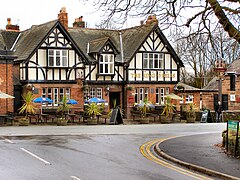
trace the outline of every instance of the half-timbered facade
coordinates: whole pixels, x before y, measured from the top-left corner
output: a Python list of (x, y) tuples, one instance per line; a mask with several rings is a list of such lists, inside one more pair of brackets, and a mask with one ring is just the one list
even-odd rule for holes
[[(146, 24), (126, 29), (118, 30), (91, 29), (85, 27), (83, 19), (76, 19), (73, 28), (67, 27), (67, 13), (63, 8), (58, 15), (58, 20), (52, 21), (41, 25), (33, 26), (29, 29), (21, 32), (18, 32), (10, 48), (14, 53), (17, 58), (14, 61), (14, 76), (17, 77), (23, 90), (32, 90), (36, 96), (44, 96), (52, 99), (54, 103), (45, 106), (56, 107), (64, 94), (69, 98), (76, 99), (79, 103), (78, 107), (83, 106), (84, 101), (92, 97), (96, 97), (103, 98), (109, 105), (110, 109), (113, 105), (113, 101), (116, 101), (119, 106), (125, 110), (125, 115), (128, 116), (130, 111), (134, 104), (148, 98), (153, 104), (163, 104), (165, 95), (174, 91), (174, 87), (179, 81), (179, 69), (184, 66), (181, 60), (180, 60), (158, 26), (156, 18), (152, 15), (148, 20)], [(79, 28), (78, 24), (82, 25)]]

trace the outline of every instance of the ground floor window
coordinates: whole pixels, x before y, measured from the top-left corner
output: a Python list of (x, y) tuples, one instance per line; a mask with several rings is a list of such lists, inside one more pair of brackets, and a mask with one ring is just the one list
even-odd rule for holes
[(191, 94), (187, 95), (186, 96), (186, 103), (193, 103), (193, 97), (195, 97)]
[(58, 106), (60, 101), (61, 101), (64, 95), (68, 98), (66, 99), (70, 99), (70, 88), (63, 88), (55, 87), (53, 88), (50, 87), (46, 88), (42, 88), (42, 97), (47, 97), (51, 99), (52, 101), (53, 99), (53, 103), (45, 104), (44, 102), (43, 106)]
[(135, 88), (135, 103), (138, 103), (142, 101), (146, 98), (148, 99), (148, 96), (149, 88)]
[(169, 91), (169, 87), (157, 87), (156, 90), (156, 104), (164, 104), (165, 102), (165, 96), (168, 95), (170, 90)]
[(92, 87), (90, 88), (88, 88), (84, 90), (84, 101), (88, 100), (90, 98), (97, 97), (98, 98), (102, 98), (102, 88)]

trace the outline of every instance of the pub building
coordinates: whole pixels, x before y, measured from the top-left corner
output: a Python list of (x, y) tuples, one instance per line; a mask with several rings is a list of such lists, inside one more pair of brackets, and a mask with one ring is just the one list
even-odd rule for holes
[[(154, 104), (164, 104), (165, 99), (165, 95), (174, 92), (174, 86), (179, 82), (180, 74), (180, 68), (184, 67), (183, 63), (179, 58), (170, 44), (160, 29), (155, 15), (149, 16), (146, 22), (134, 27), (118, 30), (87, 28), (82, 16), (76, 19), (72, 27), (68, 27), (68, 14), (64, 6), (60, 11), (56, 20), (50, 21), (43, 24), (33, 26), (27, 30), (21, 31), (10, 23), (12, 19), (8, 18), (8, 24), (5, 30), (0, 30), (0, 44), (7, 44), (7, 50), (11, 52), (15, 59), (13, 60), (12, 79), (8, 86), (14, 90), (14, 107), (7, 109), (16, 111), (21, 105), (21, 94), (25, 91), (33, 91), (35, 97), (43, 96), (52, 99), (53, 103), (47, 104), (45, 108), (56, 108), (64, 94), (70, 99), (75, 99), (79, 104), (73, 106), (77, 109), (83, 107), (84, 101), (92, 97), (98, 97), (106, 100), (109, 110), (113, 105), (113, 101), (123, 109), (125, 113), (125, 117), (130, 117), (130, 111), (133, 107), (135, 103), (138, 103), (146, 98)], [(8, 90), (8, 93), (13, 94), (12, 90)]]

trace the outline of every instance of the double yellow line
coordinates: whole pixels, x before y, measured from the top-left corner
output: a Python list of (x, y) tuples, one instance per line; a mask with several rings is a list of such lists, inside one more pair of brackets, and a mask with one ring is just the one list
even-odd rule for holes
[[(145, 143), (141, 146), (140, 147), (140, 151), (142, 155), (151, 161), (156, 163), (160, 165), (173, 170), (180, 173), (196, 179), (203, 180), (211, 180), (211, 178), (206, 177), (199, 174), (197, 174), (188, 170), (175, 166), (167, 162), (160, 159), (154, 155), (151, 151), (152, 148), (153, 150), (153, 146), (166, 140), (168, 139), (156, 139)], [(172, 138), (174, 137), (170, 137)]]

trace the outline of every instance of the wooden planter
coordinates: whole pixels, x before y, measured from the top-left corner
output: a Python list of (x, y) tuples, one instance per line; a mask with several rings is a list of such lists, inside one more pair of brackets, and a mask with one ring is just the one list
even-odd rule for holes
[(141, 117), (140, 120), (140, 124), (149, 124), (149, 118), (147, 117)]
[(172, 115), (169, 116), (161, 115), (161, 123), (165, 124), (172, 123), (173, 122), (172, 117)]
[(60, 126), (66, 126), (68, 121), (67, 119), (63, 118), (58, 118), (57, 121), (57, 125)]
[(97, 125), (97, 119), (95, 118), (92, 119), (90, 118), (87, 119), (87, 124), (90, 125)]
[(196, 119), (196, 117), (188, 117), (187, 115), (187, 123), (194, 123)]
[(28, 126), (30, 122), (28, 118), (21, 118), (17, 121), (19, 122), (19, 126)]

